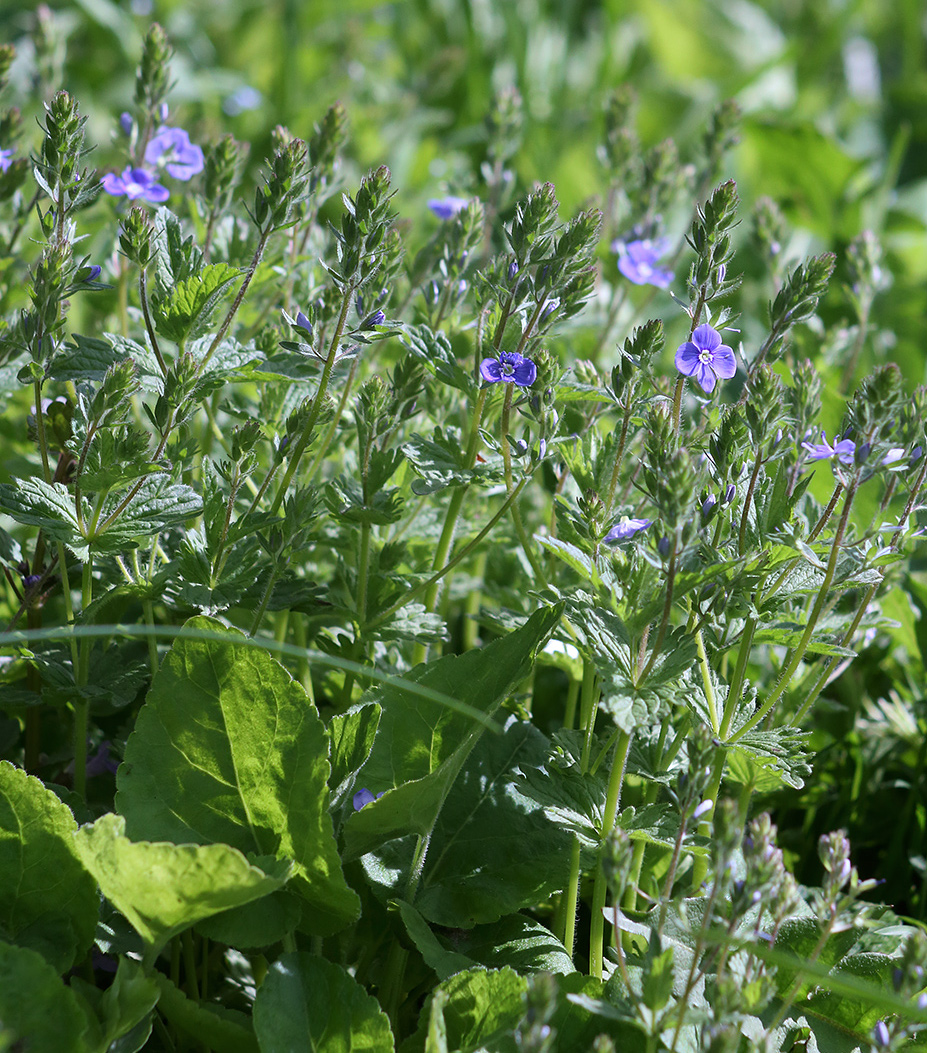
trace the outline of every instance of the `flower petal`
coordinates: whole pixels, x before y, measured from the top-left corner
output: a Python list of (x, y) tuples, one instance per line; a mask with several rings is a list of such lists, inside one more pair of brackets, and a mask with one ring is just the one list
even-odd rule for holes
[(721, 345), (721, 336), (713, 327), (706, 323), (696, 328), (692, 336), (692, 341), (699, 349), (713, 351)]
[(480, 373), (483, 379), (489, 383), (495, 383), (502, 380), (501, 367), (498, 359), (490, 358), (485, 358), (480, 365)]
[(716, 385), (716, 377), (710, 365), (706, 363), (700, 363), (695, 377), (705, 393), (711, 393), (714, 389)]
[(717, 376), (723, 379), (729, 379), (733, 377), (737, 370), (737, 364), (735, 354), (732, 348), (723, 344), (713, 350), (711, 365), (713, 370)]
[(516, 385), (524, 387), (530, 386), (535, 380), (537, 376), (537, 366), (533, 361), (523, 357), (521, 361), (515, 364), (511, 379)]
[(105, 191), (111, 195), (118, 196), (125, 194), (125, 185), (122, 179), (115, 173), (107, 173), (102, 180), (102, 184)]
[(682, 373), (688, 376), (692, 376), (700, 366), (700, 350), (691, 342), (686, 342), (678, 347), (675, 356), (674, 361), (677, 369)]

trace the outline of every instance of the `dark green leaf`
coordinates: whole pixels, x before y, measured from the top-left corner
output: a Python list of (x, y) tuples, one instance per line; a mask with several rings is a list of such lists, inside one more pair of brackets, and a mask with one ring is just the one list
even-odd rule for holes
[(354, 1050), (372, 1053), (392, 1053), (394, 1042), (389, 1023), (378, 1002), (339, 966), (318, 956), (302, 952), (282, 955), (270, 968), (254, 1002), (254, 1025), (262, 1053), (297, 1053), (308, 1049), (316, 1053), (350, 1053)]

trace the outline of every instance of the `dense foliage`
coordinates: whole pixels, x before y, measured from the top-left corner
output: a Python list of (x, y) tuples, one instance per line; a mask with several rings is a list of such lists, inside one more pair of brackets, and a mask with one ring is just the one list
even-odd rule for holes
[[(757, 4), (638, 4), (626, 18), (605, 5), (434, 3), (315, 10), (310, 40), (299, 4), (285, 4), (278, 23), (241, 4), (186, 19), (165, 3), (162, 25), (104, 3), (25, 17), (0, 50), (0, 561), (0, 1051), (282, 1050), (524, 1051), (842, 1051), (923, 1049), (927, 1019), (927, 715), (923, 694), (927, 588), (917, 557), (927, 471), (922, 317), (927, 221), (917, 139), (898, 98), (920, 60), (885, 44), (911, 12), (858, 20), (799, 4), (779, 25)], [(236, 73), (252, 48), (264, 96)], [(137, 51), (101, 47), (96, 18)], [(671, 58), (683, 44), (695, 79), (682, 82)], [(311, 113), (295, 90), (314, 73)], [(270, 32), (282, 33), (273, 69), (265, 59)], [(835, 54), (847, 84), (832, 88)]]

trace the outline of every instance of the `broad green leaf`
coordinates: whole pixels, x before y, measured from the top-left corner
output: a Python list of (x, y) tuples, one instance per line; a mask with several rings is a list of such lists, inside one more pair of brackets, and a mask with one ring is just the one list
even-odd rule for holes
[(477, 744), (447, 798), (432, 835), (415, 907), (430, 921), (445, 926), (470, 929), (473, 925), (489, 923), (548, 897), (567, 884), (572, 836), (547, 815), (543, 808), (519, 792), (517, 776), (522, 769), (545, 763), (549, 741), (531, 724), (512, 719), (502, 736), (484, 735)]
[[(574, 973), (575, 968), (563, 944), (543, 924), (523, 914), (513, 914), (489, 925), (479, 925), (455, 934), (453, 945), (461, 955), (473, 959), (474, 963), (489, 968), (513, 967), (521, 974), (545, 972), (563, 975)], [(446, 936), (442, 940), (449, 942)]]
[[(147, 1021), (160, 995), (158, 986), (144, 971), (140, 964), (126, 957), (120, 957), (116, 975), (111, 985), (104, 991), (77, 977), (71, 978), (71, 987), (95, 1013), (98, 1023), (100, 1036), (97, 1048), (100, 1053), (106, 1053), (114, 1041), (128, 1035)], [(140, 1028), (146, 1035), (150, 1030), (150, 1023), (147, 1028)], [(142, 1045), (135, 1045), (134, 1049), (140, 1049)]]
[(103, 893), (129, 920), (148, 945), (148, 958), (151, 962), (170, 938), (202, 919), (259, 898), (281, 887), (288, 877), (288, 868), (281, 862), (271, 874), (251, 865), (239, 851), (224, 844), (198, 845), (130, 841), (125, 835), (124, 817), (110, 813), (78, 831), (74, 841), (79, 857), (97, 880)]
[(0, 484), (0, 511), (22, 524), (40, 527), (48, 539), (65, 542), (79, 559), (85, 559), (88, 552), (87, 543), (81, 532), (76, 515), (74, 500), (64, 483), (48, 483), (37, 477), (26, 479), (17, 479), (11, 484)]
[[(528, 987), (528, 981), (510, 968), (489, 971), (477, 969), (459, 973), (445, 981), (436, 989), (444, 998), (443, 1013), (448, 1049), (468, 1053), (483, 1048), (513, 1053), (517, 1049), (513, 1033), (524, 1014), (524, 996)], [(427, 1028), (430, 1003), (426, 1003), (419, 1026), (420, 1033)]]
[(85, 1038), (92, 1026), (76, 996), (61, 980), (52, 966), (38, 952), (0, 942), (0, 1049), (23, 1050), (29, 1053), (87, 1053)]
[(441, 981), (459, 972), (476, 967), (477, 963), (466, 955), (446, 947), (419, 912), (407, 902), (400, 900), (396, 902), (406, 930), (425, 962), (437, 975)]
[(205, 265), (197, 274), (173, 283), (165, 295), (152, 297), (152, 313), (157, 331), (172, 340), (183, 343), (189, 336), (198, 336), (203, 332), (220, 297), (240, 275), (239, 269), (226, 263)]
[(60, 973), (64, 973), (83, 957), (92, 944), (97, 921), (98, 903), (96, 884), (79, 860), (73, 846), (73, 834), (77, 826), (70, 809), (39, 781), (5, 760), (0, 765), (0, 936), (17, 944), (39, 952)]
[(300, 922), (303, 902), (302, 898), (287, 889), (281, 889), (260, 899), (213, 916), (197, 924), (197, 930), (200, 934), (214, 940), (240, 949), (265, 947), (278, 941), (296, 929)]
[[(365, 702), (377, 702), (382, 708), (380, 727), (369, 759), (362, 770), (362, 782), (375, 793), (398, 787), (348, 818), (345, 828), (345, 859), (356, 858), (388, 840), (412, 832), (424, 834), (430, 830), (454, 779), (484, 727), (457, 710), (410, 694), (401, 683), (385, 683), (370, 689), (364, 696)], [(511, 690), (530, 672), (534, 658), (560, 620), (560, 606), (536, 611), (522, 628), (480, 649), (414, 668), (405, 678), (439, 691), (491, 716)]]
[(344, 880), (328, 807), (328, 741), (323, 723), (301, 685), (263, 650), (240, 645), (243, 635), (207, 618), (196, 617), (186, 626), (227, 634), (227, 642), (179, 637), (162, 663), (126, 747), (125, 761), (117, 776), (119, 810), (126, 816), (128, 833), (134, 838), (203, 844), (222, 842), (245, 852), (294, 860), (293, 886), (306, 900), (302, 926), (321, 935), (335, 932), (358, 916), (358, 898)]
[(254, 1005), (254, 1025), (262, 1053), (302, 1053), (305, 1049), (317, 1053), (350, 1053), (355, 1050), (373, 1053), (392, 1053), (394, 1042), (388, 1019), (374, 998), (338, 965), (318, 956), (302, 952), (282, 955), (270, 968), (258, 992)]
[[(848, 997), (845, 992), (837, 993), (826, 990), (826, 985), (819, 985), (806, 1001), (801, 1003), (802, 1009), (819, 1015), (838, 1026), (849, 1030), (863, 1038), (869, 1037), (876, 1023), (886, 1015), (885, 1009), (872, 1001)], [(898, 959), (885, 954), (875, 953), (860, 953), (846, 956), (836, 966), (832, 973), (837, 979), (852, 978), (868, 982), (875, 990), (893, 991), (893, 973), (898, 965)]]
[(171, 1025), (193, 1041), (218, 1053), (259, 1053), (259, 1047), (250, 1018), (242, 1012), (209, 1002), (197, 1002), (188, 998), (165, 974), (153, 969), (150, 976), (156, 983), (160, 991), (158, 1009)]
[[(168, 473), (158, 473), (146, 477), (130, 503), (105, 530), (91, 538), (93, 546), (100, 551), (122, 551), (127, 541), (151, 536), (170, 526), (181, 525), (187, 520), (200, 514), (202, 510), (202, 502), (195, 490), (185, 484), (172, 482)], [(105, 501), (100, 519), (102, 525), (108, 516), (116, 512), (125, 495), (113, 494)]]
[(354, 790), (357, 773), (369, 756), (379, 724), (381, 708), (375, 704), (352, 707), (347, 713), (334, 715), (329, 725), (331, 764), (331, 774), (329, 778), (329, 787), (332, 795), (331, 808), (335, 811)]

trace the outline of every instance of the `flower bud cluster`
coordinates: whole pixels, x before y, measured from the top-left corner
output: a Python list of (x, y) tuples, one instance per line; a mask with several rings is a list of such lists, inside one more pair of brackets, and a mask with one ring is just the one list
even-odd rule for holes
[(292, 139), (274, 154), (262, 185), (256, 188), (252, 216), (253, 220), (263, 234), (286, 227), (291, 221), (294, 208), (304, 195), (308, 182), (307, 154), (305, 145), (301, 140)]
[(393, 195), (389, 192), (390, 174), (388, 167), (382, 166), (365, 176), (355, 198), (342, 195), (346, 210), (342, 216), (340, 230), (334, 230), (338, 243), (338, 269), (329, 268), (330, 275), (343, 292), (359, 289), (370, 280), (380, 267), (388, 248), (387, 233), (393, 218), (390, 202)]
[(700, 206), (687, 239), (698, 256), (690, 269), (689, 283), (695, 297), (703, 304), (707, 304), (715, 297), (733, 289), (739, 283), (726, 278), (727, 267), (733, 257), (732, 232), (734, 226), (738, 200), (735, 183), (731, 179), (717, 187), (704, 206)]
[(64, 229), (65, 218), (72, 209), (89, 202), (99, 193), (98, 186), (89, 183), (87, 170), (79, 168), (83, 153), (84, 129), (87, 118), (80, 115), (76, 100), (66, 91), (60, 91), (46, 104), (45, 133), (35, 171), (37, 180), (54, 203), (54, 224), (60, 231)]
[(780, 274), (782, 256), (788, 234), (787, 222), (778, 204), (771, 197), (763, 196), (756, 201), (753, 214), (751, 236), (753, 255), (758, 256), (775, 275)]
[(226, 135), (204, 149), (203, 196), (208, 208), (215, 214), (221, 214), (231, 206), (244, 147), (230, 135)]
[(164, 29), (157, 23), (153, 23), (145, 36), (141, 58), (137, 69), (134, 100), (139, 112), (146, 115), (149, 127), (159, 118), (162, 105), (171, 87), (169, 76), (169, 66), (172, 50)]
[(342, 103), (336, 102), (326, 112), (321, 122), (315, 126), (313, 133), (307, 141), (309, 164), (311, 169), (309, 186), (310, 192), (316, 196), (317, 201), (324, 199), (333, 182), (340, 155), (347, 139), (347, 112)]
[(835, 266), (836, 258), (831, 252), (812, 257), (797, 265), (789, 274), (769, 308), (771, 333), (763, 349), (762, 359), (773, 362), (781, 355), (787, 334), (794, 326), (811, 318), (815, 312), (820, 298), (824, 295)]

